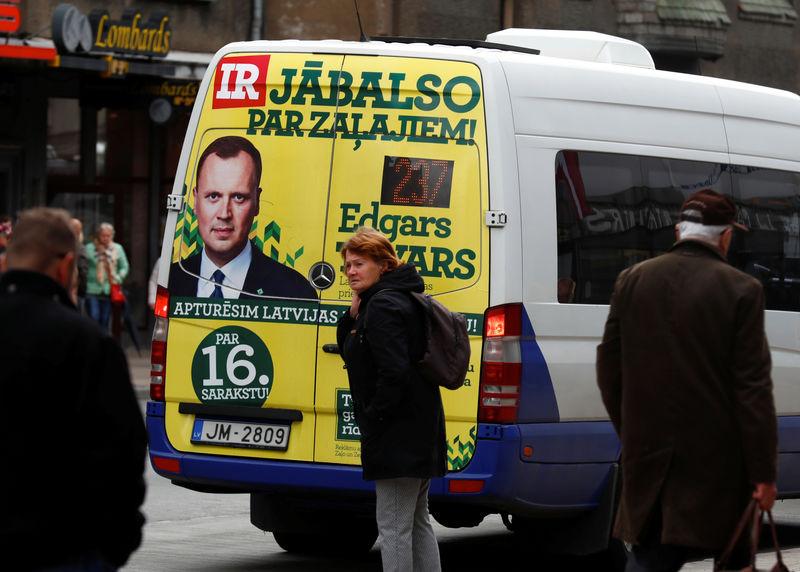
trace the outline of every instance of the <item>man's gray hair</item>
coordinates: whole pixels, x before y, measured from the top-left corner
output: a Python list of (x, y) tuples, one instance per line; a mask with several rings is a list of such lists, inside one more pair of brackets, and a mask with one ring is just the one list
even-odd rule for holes
[(678, 231), (680, 239), (697, 239), (715, 244), (719, 244), (720, 236), (726, 229), (731, 228), (731, 225), (706, 225), (696, 222), (683, 220), (678, 223)]

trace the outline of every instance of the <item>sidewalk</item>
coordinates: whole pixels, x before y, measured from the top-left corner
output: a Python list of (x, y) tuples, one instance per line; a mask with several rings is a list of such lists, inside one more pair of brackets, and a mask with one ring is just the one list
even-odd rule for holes
[[(790, 571), (796, 570), (800, 570), (800, 548), (788, 550), (781, 550), (783, 561)], [(681, 568), (681, 572), (713, 572), (713, 563), (711, 559), (688, 563)], [(777, 560), (774, 551), (768, 553), (764, 552), (759, 552), (756, 562), (758, 570), (771, 570)]]
[(139, 354), (133, 346), (125, 348), (125, 352), (127, 357), (133, 386), (137, 396), (140, 399), (149, 399), (150, 371), (150, 346), (148, 342)]

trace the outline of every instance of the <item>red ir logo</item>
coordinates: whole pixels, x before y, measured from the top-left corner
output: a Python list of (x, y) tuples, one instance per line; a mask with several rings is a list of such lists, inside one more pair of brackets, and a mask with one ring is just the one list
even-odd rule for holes
[(266, 99), (266, 83), (269, 55), (261, 56), (248, 56), (228, 57), (221, 60), (217, 66), (214, 83), (213, 108), (255, 107), (264, 106)]
[(0, 6), (0, 32), (17, 32), (20, 25), (20, 10), (18, 6), (19, 0), (5, 0)]

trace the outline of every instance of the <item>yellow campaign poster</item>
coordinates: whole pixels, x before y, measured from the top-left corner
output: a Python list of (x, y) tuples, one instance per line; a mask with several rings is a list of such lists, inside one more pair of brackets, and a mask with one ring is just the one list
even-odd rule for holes
[[(481, 77), (475, 64), (442, 60), (326, 54), (270, 53), (236, 53), (221, 58), (203, 98), (200, 119), (193, 134), (191, 155), (183, 177), (185, 206), (175, 231), (170, 285), (170, 358), (167, 362), (167, 426), (170, 439), (180, 450), (220, 453), (219, 447), (194, 436), (190, 417), (179, 413), (179, 403), (265, 407), (300, 413), (288, 426), (288, 441), (277, 448), (228, 446), (223, 454), (354, 464), (359, 463), (359, 436), (341, 358), (335, 350), (335, 325), (352, 298), (338, 250), (360, 225), (374, 226), (390, 238), (402, 260), (416, 264), (428, 292), (468, 318), (474, 353), (466, 386), (452, 393), (443, 389), (451, 470), (465, 466), (474, 452), (482, 314), (488, 302), (488, 232), (482, 220), (487, 201), (486, 140)], [(231, 272), (203, 279), (205, 267), (212, 263)], [(236, 167), (218, 157), (242, 158)]]

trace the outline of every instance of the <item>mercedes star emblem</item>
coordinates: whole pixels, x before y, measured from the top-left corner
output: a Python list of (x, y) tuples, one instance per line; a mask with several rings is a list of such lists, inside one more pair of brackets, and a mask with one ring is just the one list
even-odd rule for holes
[(317, 290), (324, 290), (332, 286), (334, 282), (335, 271), (332, 265), (326, 262), (318, 262), (311, 266), (309, 273), (309, 281)]

